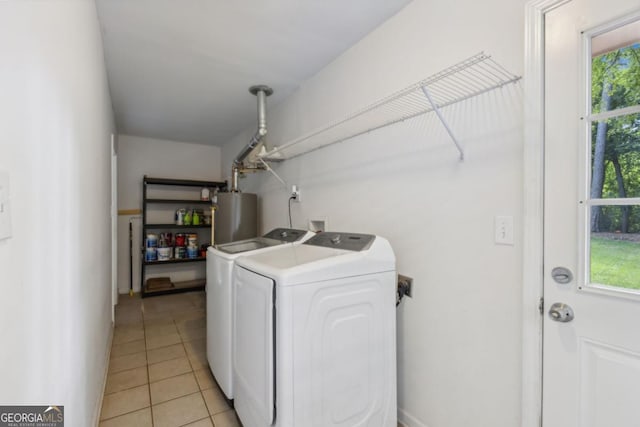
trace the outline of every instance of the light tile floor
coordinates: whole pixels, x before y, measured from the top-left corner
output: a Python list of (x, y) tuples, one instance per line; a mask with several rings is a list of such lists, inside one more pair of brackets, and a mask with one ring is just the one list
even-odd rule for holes
[(116, 311), (115, 328), (107, 381), (100, 419), (100, 427), (179, 427), (183, 426), (200, 427), (240, 427), (240, 422), (217, 386), (208, 368), (205, 350), (206, 329), (205, 308), (205, 294), (201, 292), (142, 298), (138, 295), (131, 297), (121, 294)]

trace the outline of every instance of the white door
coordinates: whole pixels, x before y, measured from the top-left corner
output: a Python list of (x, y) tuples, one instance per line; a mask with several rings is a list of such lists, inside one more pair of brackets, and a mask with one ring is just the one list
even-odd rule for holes
[[(543, 427), (623, 427), (640, 426), (640, 107), (640, 23), (640, 2), (636, 0), (572, 0), (545, 15), (545, 178), (543, 394)], [(555, 267), (567, 268), (558, 272), (552, 278)], [(554, 303), (564, 304), (556, 310), (552, 309)]]

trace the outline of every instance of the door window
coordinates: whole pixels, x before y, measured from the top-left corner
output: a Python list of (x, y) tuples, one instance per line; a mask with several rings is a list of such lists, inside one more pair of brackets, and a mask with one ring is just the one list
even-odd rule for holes
[(590, 50), (588, 70), (589, 113), (586, 117), (586, 143), (590, 155), (586, 156), (588, 174), (583, 206), (586, 249), (585, 275), (587, 286), (614, 290), (640, 293), (640, 19), (622, 26), (598, 33), (587, 41)]

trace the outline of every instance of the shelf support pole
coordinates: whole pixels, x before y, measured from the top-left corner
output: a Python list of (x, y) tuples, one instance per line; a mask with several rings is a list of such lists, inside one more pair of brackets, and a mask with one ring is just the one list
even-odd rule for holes
[(426, 87), (422, 86), (421, 88), (424, 94), (431, 105), (434, 111), (441, 122), (454, 143), (460, 154), (460, 161), (464, 160), (464, 153), (462, 148), (459, 142), (445, 119), (442, 114), (439, 108), (436, 104), (432, 98), (430, 93)]

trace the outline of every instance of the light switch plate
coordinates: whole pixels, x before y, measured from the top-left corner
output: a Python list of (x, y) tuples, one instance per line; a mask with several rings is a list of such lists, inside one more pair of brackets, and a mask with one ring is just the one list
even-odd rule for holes
[(12, 233), (11, 226), (10, 192), (9, 183), (9, 174), (6, 172), (0, 171), (0, 240), (10, 238)]
[(514, 245), (513, 216), (495, 216), (495, 243), (505, 245)]

